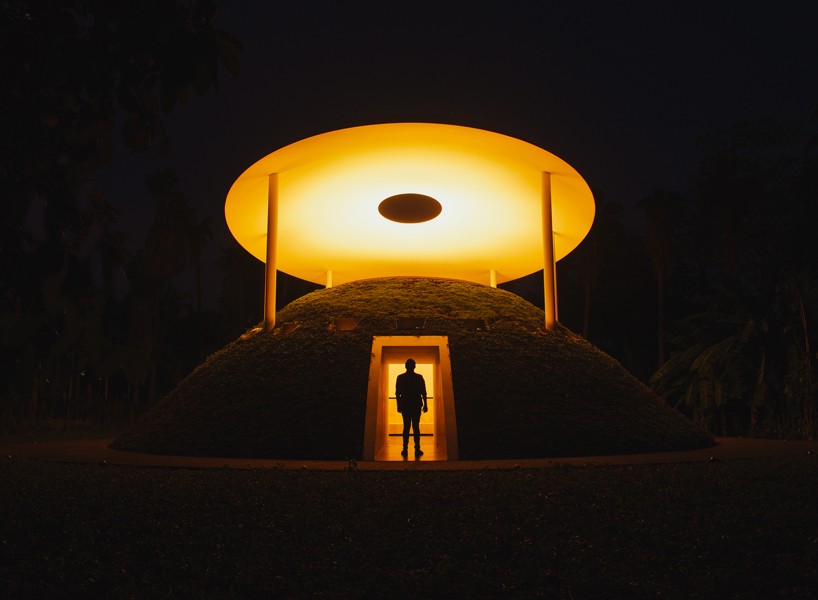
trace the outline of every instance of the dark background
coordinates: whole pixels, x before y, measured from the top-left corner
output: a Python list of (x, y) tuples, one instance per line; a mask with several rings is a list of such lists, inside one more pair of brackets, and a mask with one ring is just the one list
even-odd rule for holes
[[(818, 218), (818, 44), (816, 7), (735, 2), (505, 3), (236, 2), (182, 1), (10, 0), (0, 3), (0, 118), (3, 208), (0, 424), (57, 418), (127, 421), (150, 407), (203, 359), (262, 319), (263, 265), (238, 246), (226, 228), (222, 209), (229, 186), (249, 165), (286, 144), (333, 129), (381, 122), (428, 121), (484, 128), (534, 143), (571, 163), (591, 186), (598, 206), (594, 226), (580, 247), (558, 264), (560, 322), (607, 352), (671, 403), (712, 431), (814, 437), (816, 429), (818, 285), (814, 225)], [(504, 286), (541, 306), (541, 273)], [(282, 304), (315, 287), (280, 274), (278, 299)]]
[[(140, 247), (151, 217), (151, 203), (143, 184), (144, 170), (172, 165), (199, 212), (213, 217), (216, 244), (233, 243), (221, 212), (229, 186), (247, 167), (270, 152), (305, 137), (339, 128), (381, 122), (414, 121), (442, 122), (488, 129), (529, 141), (565, 159), (581, 173), (598, 197), (625, 204), (628, 220), (639, 227), (641, 219), (632, 207), (656, 188), (691, 193), (701, 152), (697, 141), (702, 135), (743, 121), (768, 117), (796, 125), (809, 121), (818, 105), (818, 38), (815, 34), (816, 7), (744, 2), (379, 2), (222, 2), (216, 22), (244, 45), (238, 79), (221, 69), (219, 91), (193, 98), (188, 107), (175, 109), (166, 122), (172, 144), (169, 153), (132, 156), (123, 149), (98, 184), (114, 196), (131, 233), (133, 248)], [(208, 289), (216, 288), (222, 274), (208, 269)]]

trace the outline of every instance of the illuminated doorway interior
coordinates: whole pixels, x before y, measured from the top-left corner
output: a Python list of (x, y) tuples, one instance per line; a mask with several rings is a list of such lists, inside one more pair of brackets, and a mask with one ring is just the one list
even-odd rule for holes
[[(422, 460), (449, 460), (457, 458), (457, 441), (452, 382), (447, 340), (446, 336), (378, 336), (373, 339), (373, 348), (370, 369), (364, 448), (364, 460), (406, 460), (401, 456), (403, 421), (397, 410), (395, 395), (395, 383), (397, 376), (405, 371), (405, 361), (412, 357), (417, 363), (416, 370), (426, 381), (429, 411), (421, 416), (421, 446), (424, 453)], [(413, 441), (410, 437), (408, 460), (414, 460)]]

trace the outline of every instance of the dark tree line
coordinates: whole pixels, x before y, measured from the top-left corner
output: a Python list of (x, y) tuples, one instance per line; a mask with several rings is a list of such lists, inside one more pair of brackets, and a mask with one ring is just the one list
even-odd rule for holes
[(637, 204), (645, 219), (644, 233), (624, 226), (620, 207), (598, 198), (598, 214), (590, 235), (560, 266), (560, 320), (621, 360), (632, 372), (649, 382), (658, 393), (707, 429), (718, 434), (816, 438), (816, 320), (818, 316), (818, 245), (814, 244), (818, 212), (818, 138), (815, 121), (805, 128), (786, 127), (765, 118), (712, 133), (701, 140), (704, 153), (693, 192), (688, 196), (660, 189)]
[[(134, 152), (162, 150), (166, 143), (163, 117), (193, 94), (217, 88), (219, 64), (236, 74), (240, 44), (214, 25), (215, 5), (207, 1), (12, 0), (0, 3), (0, 190), (2, 194), (0, 320), (0, 350), (2, 357), (0, 424), (20, 419), (77, 418), (124, 419), (144, 409), (196, 362), (198, 349), (212, 346), (219, 333), (199, 322), (205, 318), (200, 306), (176, 292), (172, 281), (184, 267), (198, 271), (202, 247), (209, 237), (209, 223), (198, 219), (171, 173), (157, 173), (147, 180), (146, 201), (154, 204), (154, 221), (144, 249), (132, 256), (126, 249), (126, 238), (116, 225), (116, 202), (93, 189), (93, 179), (99, 168), (109, 160), (117, 142)], [(227, 250), (224, 261), (235, 261), (232, 250)]]

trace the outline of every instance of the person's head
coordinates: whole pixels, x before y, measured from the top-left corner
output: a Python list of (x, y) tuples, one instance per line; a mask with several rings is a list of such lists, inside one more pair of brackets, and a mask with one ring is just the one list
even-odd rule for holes
[(415, 370), (416, 364), (415, 360), (411, 358), (409, 358), (406, 362), (405, 364), (406, 370), (411, 372)]

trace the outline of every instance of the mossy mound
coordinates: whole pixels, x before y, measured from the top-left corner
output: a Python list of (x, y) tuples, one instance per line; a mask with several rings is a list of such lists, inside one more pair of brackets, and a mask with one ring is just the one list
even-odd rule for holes
[[(275, 331), (246, 334), (211, 356), (114, 443), (115, 448), (140, 452), (211, 456), (342, 459), (362, 456), (368, 375), (373, 335), (448, 335), (460, 455), (461, 459), (575, 456), (681, 450), (713, 445), (712, 439), (652, 393), (610, 357), (561, 326), (550, 332), (543, 330), (543, 312), (521, 298), (506, 291), (460, 281), (412, 278), (394, 278), (354, 282), (310, 293), (280, 310)], [(356, 328), (344, 331), (341, 319), (359, 319)]]

